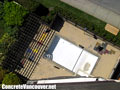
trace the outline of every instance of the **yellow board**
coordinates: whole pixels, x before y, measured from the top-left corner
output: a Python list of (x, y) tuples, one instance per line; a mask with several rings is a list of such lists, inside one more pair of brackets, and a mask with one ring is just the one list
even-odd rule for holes
[(47, 34), (45, 32), (40, 39), (40, 41), (44, 41), (45, 37), (46, 39)]
[(105, 27), (105, 30), (115, 35), (117, 35), (119, 31), (119, 29), (109, 24), (108, 23)]
[(38, 53), (38, 49), (34, 49), (33, 51), (34, 53)]

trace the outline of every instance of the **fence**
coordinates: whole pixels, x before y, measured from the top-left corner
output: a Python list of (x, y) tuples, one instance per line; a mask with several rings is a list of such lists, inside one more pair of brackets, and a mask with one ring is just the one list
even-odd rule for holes
[[(88, 30), (84, 30), (86, 29), (77, 24), (73, 22), (69, 19), (67, 19), (61, 16), (62, 17), (64, 21), (66, 21), (79, 28), (87, 33), (89, 33), (89, 34), (94, 36), (96, 34), (94, 33), (87, 29)], [(106, 39), (99, 37), (101, 36), (96, 35), (98, 39), (99, 39), (107, 43), (116, 48), (120, 50), (120, 47), (116, 45), (112, 42), (106, 40)]]

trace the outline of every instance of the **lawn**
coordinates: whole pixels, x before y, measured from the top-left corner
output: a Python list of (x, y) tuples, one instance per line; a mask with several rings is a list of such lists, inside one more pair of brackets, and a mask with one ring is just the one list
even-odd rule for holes
[(1, 28), (0, 31), (0, 39), (4, 33), (4, 32)]
[(39, 4), (40, 3), (36, 3), (35, 0), (14, 0), (17, 2), (28, 10), (33, 11), (34, 11), (34, 10)]
[(4, 21), (1, 20), (0, 23), (0, 38), (3, 36), (4, 32)]
[(46, 7), (49, 8), (50, 7), (63, 6), (65, 6), (61, 4), (64, 4), (60, 2), (62, 1), (56, 0), (35, 0), (40, 3)]

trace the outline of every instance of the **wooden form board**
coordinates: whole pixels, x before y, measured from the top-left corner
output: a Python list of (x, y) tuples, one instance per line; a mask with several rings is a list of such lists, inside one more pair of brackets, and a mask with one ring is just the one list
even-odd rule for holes
[(115, 35), (117, 35), (119, 31), (119, 29), (109, 24), (106, 24), (105, 29), (106, 30), (111, 33)]

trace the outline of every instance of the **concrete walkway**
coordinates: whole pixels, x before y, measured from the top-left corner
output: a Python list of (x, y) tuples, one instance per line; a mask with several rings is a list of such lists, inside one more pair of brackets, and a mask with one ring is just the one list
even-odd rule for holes
[(68, 4), (81, 10), (91, 15), (96, 17), (97, 18), (106, 22), (120, 29), (120, 15), (110, 10), (99, 5), (92, 2), (93, 1), (85, 0), (60, 0)]
[(91, 1), (94, 3), (99, 4), (99, 5), (108, 9), (120, 15), (120, 0), (88, 0)]

